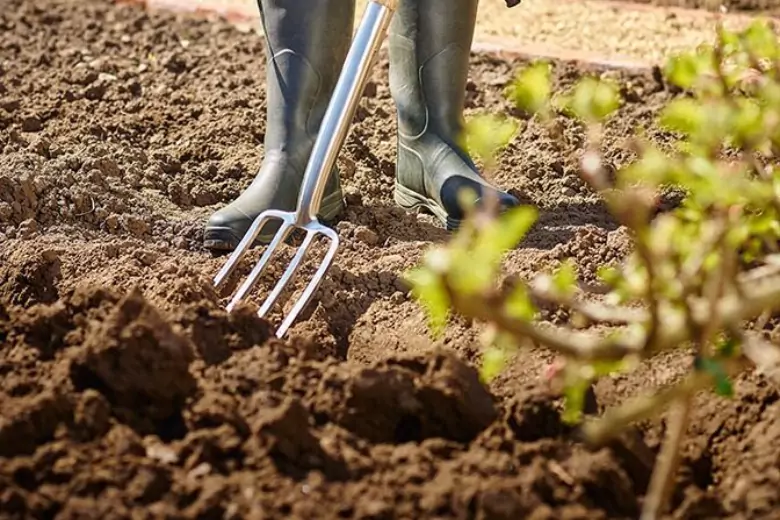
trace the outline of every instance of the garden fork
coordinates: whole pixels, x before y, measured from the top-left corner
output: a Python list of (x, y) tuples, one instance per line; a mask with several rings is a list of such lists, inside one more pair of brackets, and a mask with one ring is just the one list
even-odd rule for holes
[(306, 234), (302, 244), (285, 271), (258, 311), (259, 317), (265, 317), (296, 273), (315, 237), (323, 236), (330, 241), (326, 254), (314, 275), (276, 332), (277, 338), (282, 338), (315, 293), (333, 261), (339, 245), (339, 235), (332, 229), (320, 223), (317, 217), (329, 173), (332, 169), (346, 137), (371, 67), (397, 7), (398, 0), (372, 0), (367, 7), (347, 55), (337, 83), (325, 114), (306, 168), (296, 211), (267, 210), (257, 217), (233, 253), (213, 281), (218, 290), (234, 270), (240, 260), (250, 247), (265, 224), (273, 218), (281, 220), (281, 226), (258, 262), (230, 301), (227, 307), (228, 312), (245, 299), (253, 288), (280, 244), (296, 229), (302, 229)]

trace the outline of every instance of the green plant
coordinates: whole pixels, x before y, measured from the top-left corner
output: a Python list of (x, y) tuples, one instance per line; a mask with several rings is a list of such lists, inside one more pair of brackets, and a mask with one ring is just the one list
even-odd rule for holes
[[(719, 28), (717, 42), (678, 56), (666, 63), (665, 76), (684, 91), (662, 110), (659, 123), (680, 136), (674, 151), (662, 150), (651, 143), (636, 141), (637, 159), (613, 175), (604, 168), (599, 149), (603, 125), (622, 104), (615, 84), (588, 76), (565, 94), (553, 95), (550, 65), (538, 62), (520, 71), (508, 94), (518, 107), (551, 125), (560, 112), (581, 120), (588, 127), (588, 142), (582, 156), (580, 177), (601, 196), (612, 215), (631, 232), (634, 249), (621, 266), (603, 269), (602, 278), (609, 294), (599, 300), (578, 286), (574, 265), (565, 261), (556, 273), (501, 289), (497, 283), (505, 252), (518, 244), (533, 225), (538, 214), (533, 207), (521, 207), (497, 216), (492, 210), (472, 211), (466, 225), (446, 244), (429, 251), (420, 265), (407, 276), (435, 331), (441, 331), (452, 312), (486, 323), (492, 332), (482, 368), (486, 380), (500, 371), (509, 352), (526, 344), (555, 350), (564, 360), (554, 372), (565, 397), (565, 420), (578, 424), (589, 441), (602, 444), (631, 423), (671, 410), (667, 438), (656, 464), (642, 518), (657, 518), (668, 496), (693, 395), (706, 388), (725, 396), (731, 395), (731, 378), (754, 366), (780, 385), (780, 349), (757, 333), (780, 305), (780, 257), (777, 253), (780, 228), (780, 173), (775, 162), (780, 148), (780, 44), (769, 23), (758, 21), (739, 33)], [(694, 349), (694, 360), (688, 373), (674, 384), (636, 398), (595, 418), (582, 417), (585, 392), (597, 378), (635, 368), (643, 360), (670, 349)], [(511, 125), (492, 116), (470, 127), (470, 148), (488, 163), (511, 136)], [(534, 303), (542, 300), (572, 310), (572, 324), (556, 327), (541, 323)], [(663, 186), (675, 186), (687, 194), (680, 208), (655, 216), (657, 194)], [(581, 324), (610, 324), (612, 332), (606, 336), (582, 330)]]

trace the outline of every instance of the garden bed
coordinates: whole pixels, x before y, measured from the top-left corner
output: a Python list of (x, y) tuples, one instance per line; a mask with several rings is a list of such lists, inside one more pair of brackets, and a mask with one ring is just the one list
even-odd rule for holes
[[(395, 121), (383, 52), (340, 160), (349, 208), (335, 225), (342, 239), (341, 251), (314, 304), (284, 342), (272, 339), (272, 325), (256, 318), (250, 305), (228, 316), (223, 309), (228, 291), (217, 295), (210, 282), (226, 258), (215, 257), (201, 247), (202, 226), (209, 213), (241, 192), (260, 164), (265, 126), (264, 68), (261, 37), (220, 23), (89, 0), (12, 0), (0, 15), (0, 358), (0, 515), (6, 518), (410, 518), (561, 519), (636, 518), (663, 426), (644, 424), (637, 437), (595, 451), (580, 444), (560, 419), (557, 400), (541, 378), (551, 356), (540, 351), (522, 352), (505, 373), (487, 387), (477, 380), (480, 326), (456, 321), (441, 340), (430, 338), (423, 314), (400, 277), (428, 247), (449, 237), (429, 216), (406, 214), (392, 205)], [(474, 53), (467, 113), (506, 113), (521, 121), (521, 131), (501, 155), (495, 182), (539, 208), (541, 218), (522, 245), (508, 255), (507, 271), (524, 278), (573, 256), (585, 280), (592, 280), (597, 267), (623, 259), (631, 243), (575, 173), (584, 136), (579, 125), (561, 117), (562, 141), (554, 142), (538, 124), (517, 114), (502, 93), (524, 61)], [(745, 375), (732, 401), (704, 395), (696, 408), (673, 506), (675, 518), (770, 518), (780, 506), (778, 395), (761, 378)], [(620, 80), (626, 103), (608, 126), (605, 154), (615, 168), (632, 158), (625, 138), (642, 126), (658, 141), (669, 138), (652, 127), (653, 116), (673, 94), (656, 73), (585, 68), (582, 64), (556, 62), (555, 85), (563, 89), (588, 72)], [(600, 383), (595, 392), (599, 406), (615, 404), (634, 391), (672, 380), (691, 360), (678, 355), (655, 360), (629, 376)], [(258, 295), (264, 295), (293, 251), (287, 246), (283, 259), (261, 279)], [(245, 275), (262, 248), (242, 264)]]

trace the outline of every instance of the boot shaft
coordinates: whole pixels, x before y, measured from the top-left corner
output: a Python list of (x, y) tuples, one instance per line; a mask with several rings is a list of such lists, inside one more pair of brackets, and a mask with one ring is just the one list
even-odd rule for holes
[(470, 52), (475, 30), (478, 0), (401, 0), (392, 24), (389, 37), (390, 67), (390, 89), (397, 106), (399, 130), (401, 136), (412, 138), (429, 131), (455, 146), (462, 130), (466, 83), (468, 78)]
[(305, 165), (350, 45), (354, 19), (354, 2), (341, 0), (257, 0), (265, 35), (266, 51), (267, 126), (265, 140), (265, 152), (282, 153)]

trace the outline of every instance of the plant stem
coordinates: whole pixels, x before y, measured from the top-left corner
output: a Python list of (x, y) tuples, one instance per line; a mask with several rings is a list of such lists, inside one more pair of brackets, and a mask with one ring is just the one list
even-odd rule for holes
[(657, 520), (664, 511), (668, 504), (668, 499), (673, 486), (680, 458), (681, 444), (688, 426), (690, 417), (690, 410), (693, 397), (693, 393), (688, 393), (672, 406), (668, 423), (669, 425), (666, 438), (652, 475), (649, 489), (644, 502), (640, 520)]

